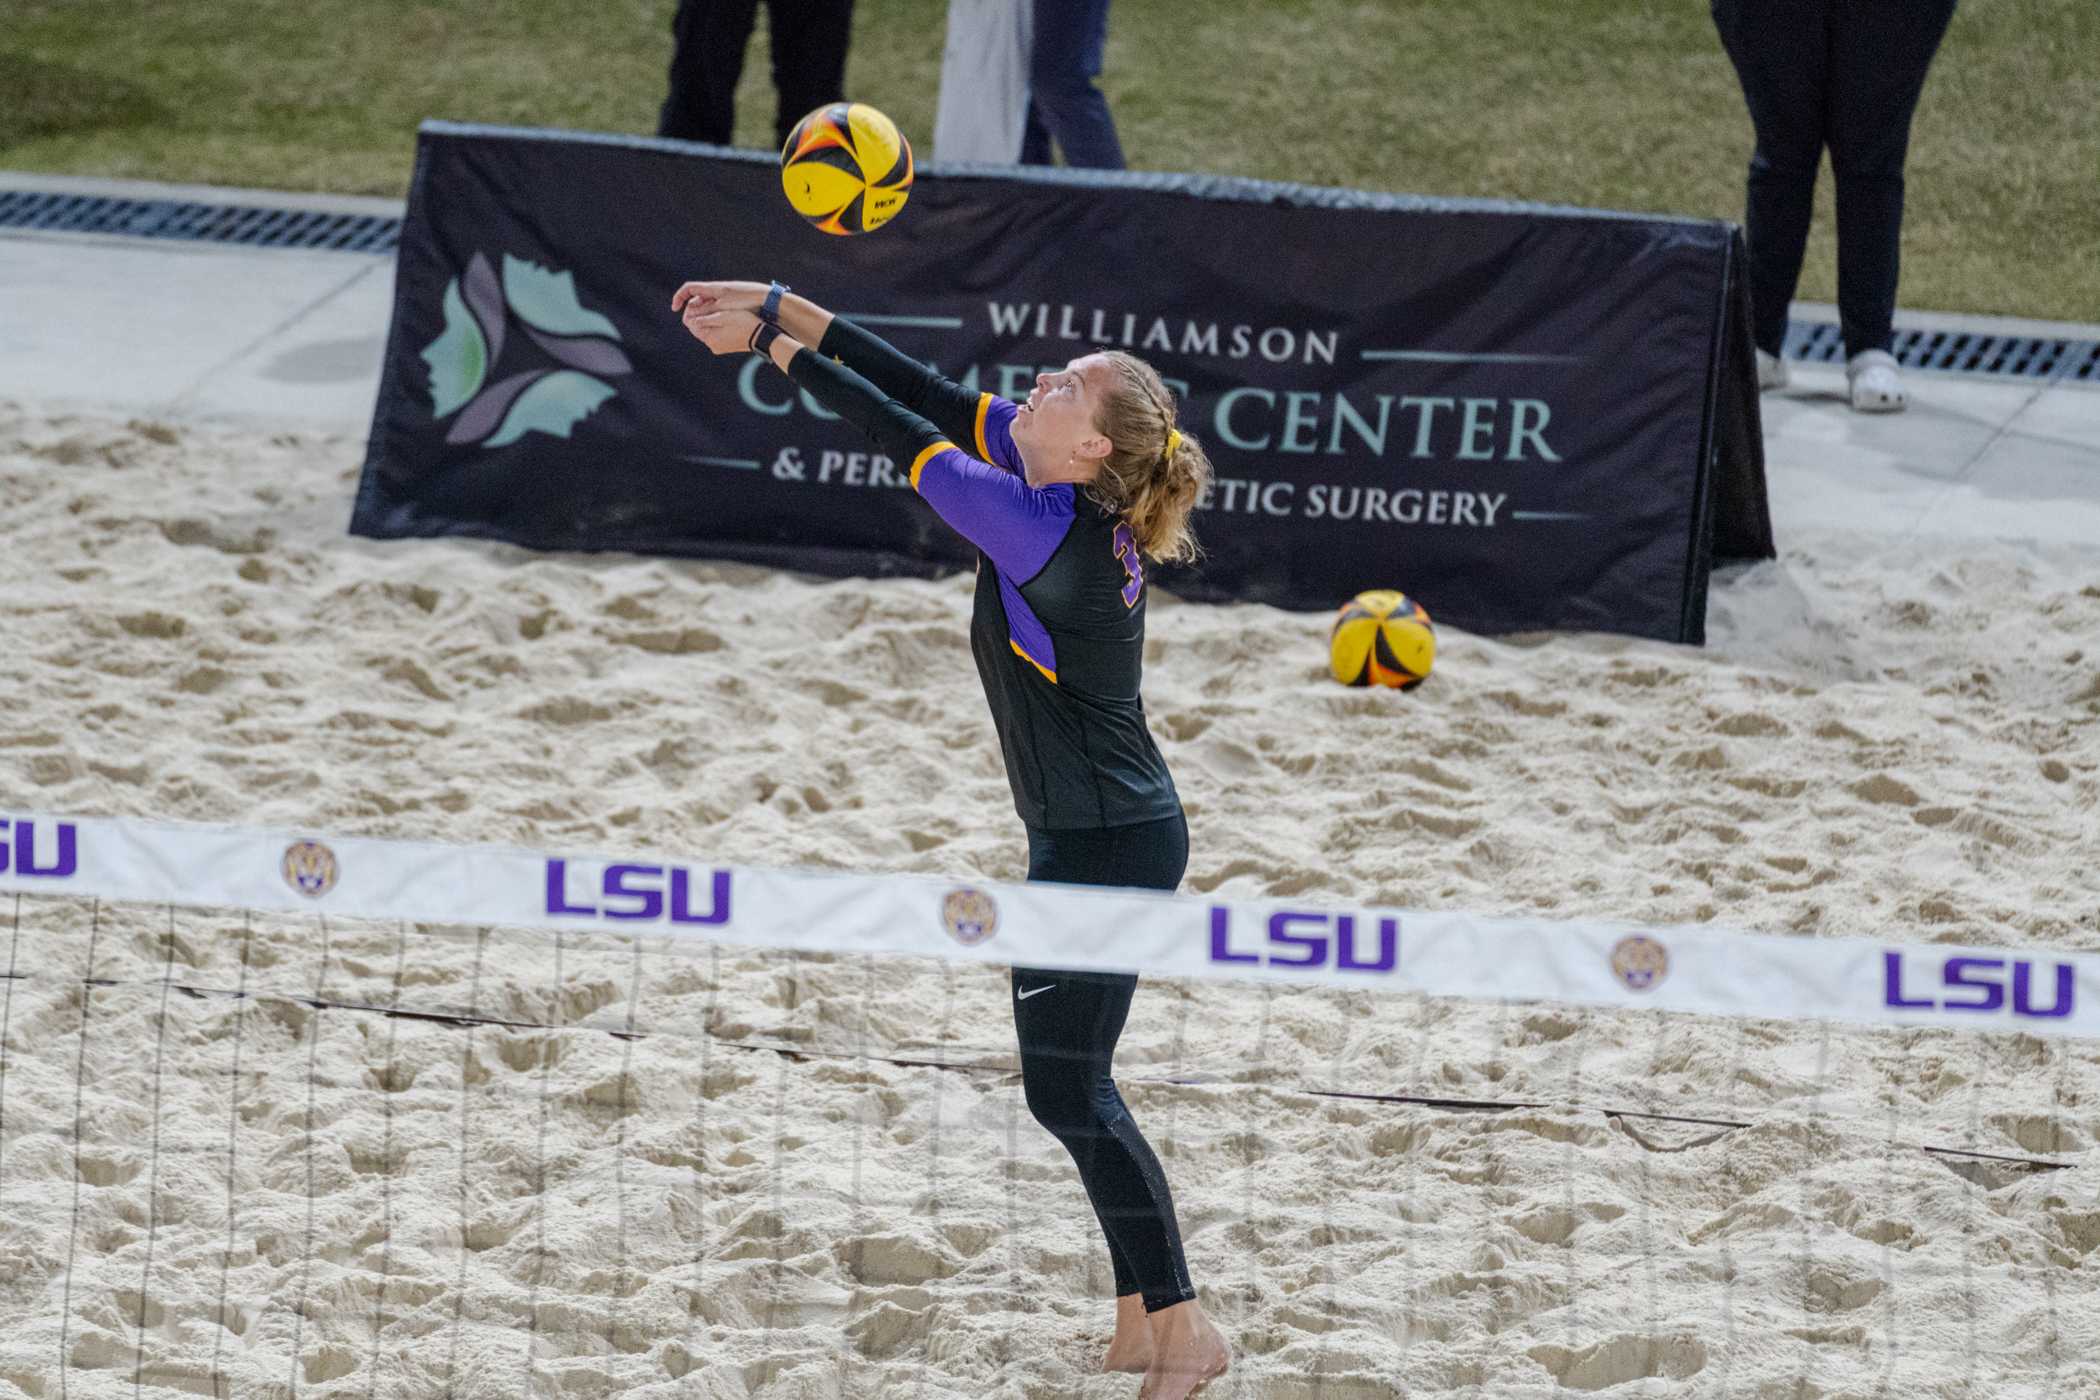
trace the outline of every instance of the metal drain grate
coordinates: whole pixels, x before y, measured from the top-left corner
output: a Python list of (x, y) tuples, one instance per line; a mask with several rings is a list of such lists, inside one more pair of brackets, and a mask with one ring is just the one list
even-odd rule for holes
[(2065, 377), (2068, 381), (2100, 385), (2100, 342), (2095, 342), (2086, 353), (2068, 372)]
[(203, 241), (241, 245), (372, 253), (390, 253), (398, 243), (402, 220), (384, 216), (156, 200), (147, 200), (19, 190), (0, 192), (0, 227)]
[[(385, 254), (397, 248), (402, 222), (398, 217), (19, 190), (0, 190), (0, 227), (201, 241), (238, 245)], [(1907, 369), (2100, 385), (2100, 341), (1898, 328), (1891, 353)], [(1788, 359), (1831, 364), (1843, 363), (1843, 346), (1838, 325), (1827, 322), (1790, 321), (1782, 352)]]
[[(2100, 383), (2100, 341), (1898, 328), (1890, 351), (1903, 368), (2029, 379)], [(1844, 350), (1839, 326), (1834, 323), (1790, 321), (1783, 351), (1785, 358), (1819, 363), (1843, 364)]]

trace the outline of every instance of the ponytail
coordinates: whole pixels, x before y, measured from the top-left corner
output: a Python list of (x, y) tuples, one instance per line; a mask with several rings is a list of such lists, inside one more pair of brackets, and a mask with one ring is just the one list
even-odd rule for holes
[(1104, 509), (1128, 522), (1143, 554), (1159, 562), (1188, 563), (1201, 554), (1189, 518), (1212, 478), (1212, 468), (1200, 441), (1176, 428), (1174, 399), (1156, 371), (1144, 361), (1121, 351), (1104, 351), (1115, 371), (1096, 424), (1112, 445), (1099, 474), (1087, 487), (1090, 496)]

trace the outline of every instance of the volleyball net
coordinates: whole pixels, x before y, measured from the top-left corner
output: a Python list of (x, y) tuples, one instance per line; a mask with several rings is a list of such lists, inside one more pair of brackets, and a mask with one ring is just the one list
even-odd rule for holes
[(2100, 1097), (2100, 957), (1558, 921), (703, 864), (20, 813), (0, 826), (0, 1398), (177, 1389), (200, 1394), (1082, 1394), (1107, 1332), (1110, 1267), (1069, 1161), (1020, 1099), (1006, 965), (1134, 970), (1145, 977), (1117, 1058), (1119, 1084), (1173, 1180), (1193, 1275), (1242, 1350), (1229, 1394), (1342, 1397), (1501, 1384), (1500, 1394), (1793, 1371), (1823, 1386), (2009, 1376), (2092, 1374), (2069, 1278), (2100, 1238), (2100, 1202), (2078, 1199)]

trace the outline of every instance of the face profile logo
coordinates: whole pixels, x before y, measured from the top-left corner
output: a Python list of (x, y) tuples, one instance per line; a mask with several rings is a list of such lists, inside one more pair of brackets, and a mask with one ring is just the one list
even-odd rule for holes
[[(443, 296), (444, 331), (418, 354), (429, 367), (429, 388), (435, 420), (459, 413), (446, 435), (447, 444), (502, 448), (534, 430), (567, 439), (575, 425), (616, 395), (603, 378), (628, 374), (633, 367), (619, 344), (621, 334), (607, 317), (580, 304), (570, 271), (557, 272), (505, 253), (500, 280), (484, 254), (476, 251), (464, 275), (450, 280)], [(513, 319), (524, 333), (510, 343), (537, 345), (544, 362), (494, 379)]]
[(992, 896), (980, 890), (965, 887), (952, 890), (942, 899), (941, 912), (942, 921), (947, 933), (965, 946), (974, 946), (987, 940), (995, 934), (998, 922), (998, 908)]
[(1652, 937), (1637, 934), (1624, 937), (1613, 947), (1610, 957), (1611, 968), (1623, 985), (1635, 992), (1648, 992), (1665, 980), (1669, 967), (1669, 954), (1665, 945)]
[(285, 851), (281, 865), (283, 876), (289, 886), (297, 892), (309, 898), (318, 899), (329, 893), (336, 885), (340, 871), (337, 859), (329, 847), (319, 842), (301, 841), (292, 844)]

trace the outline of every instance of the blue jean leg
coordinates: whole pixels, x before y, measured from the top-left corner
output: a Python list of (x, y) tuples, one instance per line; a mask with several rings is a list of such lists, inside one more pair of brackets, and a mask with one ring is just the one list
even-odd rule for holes
[(1052, 140), (1069, 167), (1123, 169), (1126, 162), (1107, 101), (1092, 80), (1101, 72), (1109, 0), (1035, 0), (1033, 23), (1030, 101), (1021, 157), (1023, 164), (1050, 164)]

